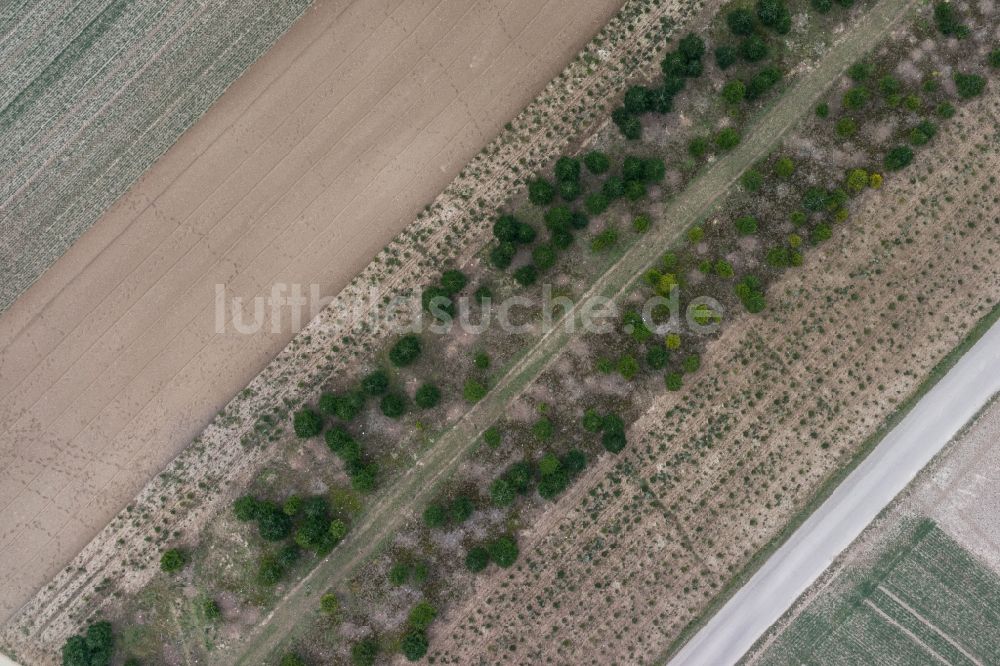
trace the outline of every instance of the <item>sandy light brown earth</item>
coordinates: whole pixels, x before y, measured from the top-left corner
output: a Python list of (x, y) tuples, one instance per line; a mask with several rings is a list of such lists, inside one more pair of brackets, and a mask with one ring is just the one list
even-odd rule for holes
[(0, 621), (8, 617), (61, 568), (287, 344), (295, 332), (288, 319), (275, 331), (266, 315), (259, 335), (237, 335), (227, 319), (223, 335), (216, 331), (215, 286), (223, 283), (230, 297), (268, 296), (274, 283), (320, 285), (323, 296), (339, 292), (459, 171), (569, 60), (620, 6), (620, 0), (528, 2), (524, 0), (401, 2), (397, 0), (332, 1), (319, 1), (77, 244), (0, 318), (0, 602)]
[[(651, 663), (664, 660), (673, 644), (741, 568), (789, 522), (828, 476), (851, 459), (858, 448), (920, 384), (935, 366), (1000, 299), (1000, 278), (995, 270), (1000, 244), (995, 192), (1000, 95), (992, 88), (986, 97), (963, 109), (910, 173), (889, 179), (881, 192), (869, 192), (840, 238), (807, 257), (802, 271), (788, 273), (768, 290), (769, 316), (741, 318), (708, 347), (705, 363), (688, 390), (662, 396), (630, 430), (630, 446), (623, 458), (604, 457), (558, 502), (540, 514), (520, 536), (521, 557), (512, 570), (474, 580), (474, 591), (431, 630), (431, 657), (442, 663), (532, 663), (547, 659), (557, 663)], [(811, 136), (792, 135), (786, 144), (793, 152), (818, 150)], [(946, 513), (962, 512), (961, 502), (940, 503), (931, 515), (944, 522)], [(975, 552), (991, 547), (988, 539), (978, 546), (957, 529), (958, 540)]]

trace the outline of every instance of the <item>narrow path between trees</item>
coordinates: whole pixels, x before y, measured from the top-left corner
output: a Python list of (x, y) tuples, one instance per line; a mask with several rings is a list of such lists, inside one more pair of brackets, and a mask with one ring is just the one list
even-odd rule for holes
[(522, 357), (483, 400), (468, 410), (410, 469), (369, 508), (345, 540), (305, 578), (291, 590), (251, 636), (246, 636), (243, 653), (235, 657), (235, 663), (260, 665), (287, 640), (293, 639), (296, 628), (308, 625), (302, 618), (318, 612), (318, 595), (344, 582), (404, 524), (414, 508), (430, 500), (438, 484), (449, 477), (473, 446), (481, 433), (503, 415), (507, 407), (559, 354), (573, 336), (567, 329), (580, 330), (584, 302), (599, 296), (615, 299), (628, 290), (642, 274), (686, 229), (706, 216), (747, 168), (770, 153), (787, 131), (805, 114), (839, 74), (880, 40), (897, 18), (904, 14), (913, 0), (881, 0), (855, 23), (854, 29), (831, 48), (821, 62), (790, 85), (775, 104), (756, 119), (746, 131), (741, 145), (717, 162), (667, 205), (662, 218), (672, 222), (649, 230), (641, 243), (635, 243)]

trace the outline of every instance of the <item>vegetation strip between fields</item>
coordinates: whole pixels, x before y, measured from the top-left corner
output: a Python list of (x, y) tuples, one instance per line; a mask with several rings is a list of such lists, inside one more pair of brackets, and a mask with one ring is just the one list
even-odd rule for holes
[(485, 399), (470, 409), (458, 422), (440, 436), (434, 445), (364, 516), (339, 547), (288, 593), (263, 623), (260, 632), (248, 640), (244, 651), (235, 663), (260, 664), (301, 624), (300, 618), (317, 611), (312, 591), (327, 589), (346, 579), (407, 519), (410, 507), (424, 502), (455, 469), (480, 434), (503, 414), (509, 403), (529, 385), (559, 353), (574, 334), (567, 332), (568, 317), (579, 327), (584, 303), (595, 296), (617, 298), (640, 279), (643, 271), (690, 226), (705, 216), (747, 168), (770, 152), (783, 135), (803, 116), (839, 73), (869, 49), (909, 7), (913, 0), (882, 0), (859, 20), (859, 26), (831, 48), (825, 58), (786, 90), (779, 101), (761, 115), (736, 149), (721, 159), (664, 208), (664, 217), (673, 223), (650, 231), (642, 243), (635, 243), (511, 369)]

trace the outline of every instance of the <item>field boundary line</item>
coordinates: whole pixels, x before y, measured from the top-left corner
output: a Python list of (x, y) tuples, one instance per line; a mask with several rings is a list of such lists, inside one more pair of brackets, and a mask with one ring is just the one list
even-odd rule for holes
[(870, 608), (892, 626), (905, 635), (922, 648), (928, 653), (942, 663), (951, 666), (949, 661), (935, 651), (912, 632), (900, 624), (876, 605), (876, 604), (869, 599), (865, 599), (864, 604)]
[(951, 645), (977, 666), (984, 666), (982, 661), (970, 653), (957, 642), (905, 602), (883, 585), (879, 584), (876, 588), (886, 595), (932, 631)]

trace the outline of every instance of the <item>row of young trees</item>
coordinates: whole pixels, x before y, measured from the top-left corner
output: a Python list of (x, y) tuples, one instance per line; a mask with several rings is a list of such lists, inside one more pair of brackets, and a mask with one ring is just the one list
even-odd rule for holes
[[(633, 85), (626, 90), (621, 105), (612, 111), (611, 118), (626, 139), (636, 141), (642, 138), (641, 115), (648, 113), (666, 114), (673, 110), (675, 97), (685, 88), (687, 80), (700, 77), (704, 71), (705, 41), (699, 36), (691, 32), (679, 41), (676, 48), (667, 52), (661, 62), (662, 80), (654, 86)], [(766, 59), (771, 50), (767, 42), (766, 28), (780, 35), (787, 34), (791, 28), (791, 13), (783, 0), (758, 0), (754, 9), (737, 8), (729, 12), (725, 18), (729, 30), (739, 40), (737, 44), (723, 43), (714, 48), (714, 61), (721, 71), (728, 69), (741, 59), (749, 63), (757, 63)], [(781, 68), (771, 65), (758, 71), (746, 81), (734, 79), (723, 88), (723, 96), (730, 104), (737, 104), (745, 99), (753, 101), (763, 95), (782, 78)], [(818, 0), (824, 13), (833, 7), (828, 0)]]
[[(581, 158), (562, 156), (556, 163), (553, 170), (554, 184), (541, 175), (529, 181), (529, 202), (540, 207), (547, 207), (542, 218), (548, 234), (546, 241), (533, 246), (530, 255), (531, 261), (513, 270), (513, 279), (522, 286), (531, 286), (543, 274), (555, 266), (559, 253), (569, 248), (575, 241), (575, 234), (587, 228), (591, 215), (601, 215), (617, 200), (639, 201), (647, 195), (647, 187), (664, 179), (667, 170), (662, 159), (626, 155), (617, 171), (612, 174), (610, 157), (599, 151), (590, 151)], [(496, 244), (489, 252), (490, 263), (501, 271), (510, 267), (520, 246), (531, 246), (538, 238), (538, 232), (533, 226), (511, 214), (501, 214), (492, 229)], [(599, 252), (616, 243), (617, 231), (610, 226), (591, 241), (592, 251)], [(586, 194), (580, 177), (584, 167), (595, 177), (604, 177), (599, 186)], [(633, 225), (640, 234), (649, 228), (650, 218), (639, 215)], [(571, 202), (583, 195), (582, 209), (572, 207)]]

